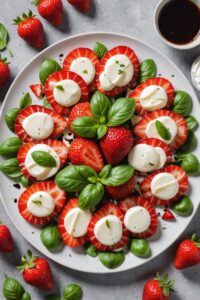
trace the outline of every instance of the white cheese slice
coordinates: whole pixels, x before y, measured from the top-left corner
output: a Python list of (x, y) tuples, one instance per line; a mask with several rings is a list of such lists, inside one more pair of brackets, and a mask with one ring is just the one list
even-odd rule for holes
[(178, 193), (179, 189), (179, 184), (177, 180), (172, 174), (165, 172), (155, 175), (151, 182), (151, 191), (153, 195), (160, 199), (164, 200), (168, 200), (174, 197)]
[(86, 83), (86, 84), (90, 84), (94, 79), (95, 75), (95, 68), (93, 62), (89, 59), (85, 57), (81, 57), (74, 59), (70, 67), (70, 71), (72, 71), (76, 73), (82, 77)]
[(127, 229), (133, 233), (141, 233), (145, 231), (149, 228), (151, 221), (151, 217), (149, 213), (144, 207), (140, 206), (136, 206), (127, 210), (127, 211), (124, 218), (124, 223)]
[(140, 103), (144, 110), (148, 111), (152, 111), (160, 109), (165, 107), (167, 103), (168, 99), (167, 93), (166, 92), (164, 88), (158, 85), (150, 85), (143, 89), (140, 95)]
[(75, 104), (80, 101), (81, 95), (81, 91), (80, 87), (75, 81), (68, 79), (67, 79), (56, 83), (56, 84), (53, 89), (53, 94), (56, 101), (57, 102), (61, 105), (65, 107), (69, 107)]
[(54, 210), (55, 206), (55, 201), (53, 197), (48, 193), (44, 191), (39, 191), (37, 192), (36, 192), (30, 196), (27, 202), (27, 208), (30, 213), (34, 216), (39, 217), (46, 217), (50, 215), (51, 215)]

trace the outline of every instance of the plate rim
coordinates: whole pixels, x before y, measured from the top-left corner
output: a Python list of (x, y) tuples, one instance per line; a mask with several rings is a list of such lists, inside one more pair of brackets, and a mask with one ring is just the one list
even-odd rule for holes
[[(160, 55), (173, 66), (178, 73), (185, 79), (188, 84), (198, 100), (197, 96), (195, 91), (192, 85), (189, 81), (186, 76), (173, 61), (160, 51), (146, 42), (137, 38), (133, 36), (121, 33), (109, 31), (108, 32), (100, 31), (90, 31), (92, 32), (87, 32), (68, 36), (50, 45), (41, 51), (37, 54), (30, 60), (29, 60), (19, 72), (13, 81), (8, 90), (3, 100), (0, 111), (0, 119), (3, 118), (3, 112), (10, 92), (15, 83), (22, 74), (25, 69), (39, 57), (52, 48), (69, 40), (73, 38), (77, 38), (86, 36), (99, 35), (109, 35), (126, 38), (144, 45)], [(145, 260), (139, 265), (135, 267), (134, 266), (125, 268), (121, 270), (119, 269), (107, 270), (99, 272), (91, 271), (81, 270), (77, 268), (64, 265), (53, 257), (51, 257), (47, 254), (40, 250), (30, 242), (23, 232), (19, 228), (17, 223), (12, 216), (6, 206), (2, 193), (0, 188), (0, 197), (6, 212), (8, 215), (11, 221), (17, 230), (22, 236), (25, 240), (27, 242), (34, 248), (43, 255), (49, 259), (62, 266), (68, 269), (83, 273), (103, 275), (104, 274), (112, 274), (124, 272), (135, 269), (137, 269), (143, 266), (147, 263), (154, 260), (165, 252), (176, 242), (191, 223), (195, 216), (200, 205), (200, 201), (194, 210), (192, 215), (186, 227), (183, 228), (178, 235), (172, 240), (171, 244), (165, 247), (162, 252), (158, 253), (151, 257)], [(200, 102), (198, 101), (198, 105), (200, 106)]]

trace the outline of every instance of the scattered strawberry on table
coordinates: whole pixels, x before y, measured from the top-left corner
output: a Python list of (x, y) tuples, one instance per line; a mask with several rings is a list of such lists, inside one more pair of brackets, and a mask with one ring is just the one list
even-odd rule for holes
[(61, 24), (63, 16), (63, 5), (62, 0), (34, 0), (33, 3), (37, 8), (40, 15), (45, 19), (46, 19), (55, 26), (57, 27)]
[(8, 253), (13, 251), (14, 249), (14, 244), (12, 236), (10, 231), (8, 227), (4, 224), (1, 224), (0, 222), (0, 252), (3, 252)]
[(70, 4), (74, 6), (78, 9), (83, 12), (88, 12), (90, 10), (91, 4), (91, 0), (67, 0)]
[(10, 75), (10, 71), (7, 60), (6, 58), (1, 57), (1, 54), (0, 56), (0, 87), (2, 87), (7, 81)]

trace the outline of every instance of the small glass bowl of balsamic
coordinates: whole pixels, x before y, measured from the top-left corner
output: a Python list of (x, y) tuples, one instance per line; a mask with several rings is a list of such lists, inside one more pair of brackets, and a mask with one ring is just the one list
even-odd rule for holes
[(163, 41), (165, 41), (169, 45), (175, 48), (182, 49), (190, 49), (199, 45), (200, 45), (200, 0), (163, 0), (159, 2), (159, 3), (155, 11), (154, 20), (155, 25), (157, 32)]

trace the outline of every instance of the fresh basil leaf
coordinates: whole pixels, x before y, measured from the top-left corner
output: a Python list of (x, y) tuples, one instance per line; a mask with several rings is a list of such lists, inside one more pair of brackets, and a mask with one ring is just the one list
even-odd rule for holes
[(21, 300), (31, 300), (31, 297), (29, 293), (25, 292), (22, 296)]
[(193, 131), (197, 128), (199, 124), (197, 120), (194, 116), (190, 115), (189, 115), (185, 117), (185, 119), (187, 123), (188, 129)]
[(134, 169), (132, 166), (128, 165), (118, 165), (120, 166), (113, 167), (110, 172), (109, 177), (105, 179), (101, 178), (101, 181), (104, 185), (109, 186), (118, 186), (123, 184), (129, 180), (133, 175), (134, 171)]
[(96, 42), (96, 43), (93, 49), (94, 53), (96, 54), (99, 59), (101, 59), (108, 50), (106, 46), (103, 44), (99, 42)]
[(17, 137), (11, 137), (3, 141), (0, 145), (0, 155), (4, 156), (9, 158), (16, 157), (19, 150), (22, 146), (23, 145), (22, 140)]
[(20, 181), (23, 186), (23, 187), (27, 188), (27, 187), (31, 186), (31, 181), (30, 183), (29, 179), (24, 176), (21, 176), (20, 179)]
[(55, 178), (56, 185), (63, 190), (69, 192), (81, 192), (84, 188), (89, 182), (88, 178), (93, 177), (98, 177), (97, 173), (91, 168), (83, 165), (79, 166), (71, 165), (66, 167), (57, 174)]
[(8, 127), (11, 131), (14, 131), (14, 126), (15, 120), (20, 110), (19, 108), (13, 108), (9, 110), (8, 110), (5, 115), (5, 121)]
[(85, 252), (86, 254), (92, 257), (96, 257), (98, 255), (98, 251), (94, 246), (93, 244), (87, 243), (84, 245)]
[(18, 299), (18, 300), (22, 298), (22, 297), (25, 292), (25, 291), (22, 285), (17, 281), (13, 278), (8, 278), (10, 277), (5, 276), (5, 280), (3, 284), (3, 294), (6, 300), (7, 299)]
[(81, 287), (79, 285), (75, 284), (70, 284), (66, 286), (65, 286), (63, 290), (63, 300), (81, 300), (83, 296), (83, 292)]
[(22, 97), (20, 101), (20, 105), (19, 103), (20, 109), (22, 109), (32, 104), (32, 99), (29, 93), (25, 93)]
[(1, 22), (0, 25), (0, 50), (1, 50), (5, 49), (7, 45), (8, 35), (7, 29), (5, 27)]
[(108, 97), (105, 95), (97, 91), (93, 96), (90, 103), (90, 106), (92, 114), (99, 120), (100, 120), (102, 116), (105, 117), (105, 124), (107, 119), (108, 113), (111, 107), (111, 103)]
[(130, 251), (135, 255), (141, 257), (145, 257), (149, 255), (150, 251), (149, 242), (147, 240), (143, 239), (133, 239), (130, 244)]
[(78, 136), (88, 138), (96, 138), (97, 136), (97, 130), (99, 125), (98, 121), (94, 119), (95, 118), (88, 116), (84, 116), (86, 117), (79, 117), (77, 118), (73, 121), (71, 126), (73, 130)]
[(188, 196), (184, 196), (180, 201), (175, 203), (175, 204), (171, 205), (173, 206), (171, 207), (174, 212), (179, 215), (184, 216), (188, 216), (192, 214), (193, 210), (193, 204), (191, 200)]
[(184, 145), (180, 148), (179, 148), (177, 152), (180, 153), (186, 153), (191, 152), (196, 148), (197, 144), (197, 139), (193, 131), (189, 130), (188, 133), (187, 139)]
[(108, 121), (107, 126), (117, 126), (121, 124), (122, 124), (128, 120), (133, 116), (135, 109), (135, 103), (134, 99), (130, 98), (119, 98), (119, 99), (115, 101), (115, 102), (111, 107), (108, 113)]
[(45, 83), (45, 82), (49, 76), (51, 74), (57, 71), (61, 70), (61, 66), (53, 59), (48, 58), (42, 63), (39, 73), (40, 82), (41, 82), (43, 86)]
[(110, 174), (112, 167), (112, 166), (113, 165), (109, 164), (107, 165), (103, 168), (99, 174), (99, 177), (104, 179), (108, 178), (108, 177)]
[(192, 108), (192, 100), (191, 96), (187, 93), (183, 91), (178, 91), (175, 93), (175, 97), (173, 102), (172, 111), (173, 111), (181, 115), (185, 115), (189, 114)]
[(35, 151), (31, 153), (31, 155), (34, 161), (39, 165), (45, 167), (56, 167), (57, 164), (55, 159), (52, 155), (45, 151), (43, 151), (37, 150), (39, 151)]
[(61, 235), (58, 229), (58, 226), (56, 222), (52, 223), (47, 225), (48, 226), (43, 227), (40, 234), (40, 238), (43, 244), (48, 250), (53, 251), (57, 250), (62, 244), (63, 244)]
[(64, 91), (64, 87), (61, 85), (55, 85), (55, 88), (61, 91)]
[(43, 106), (49, 109), (53, 109), (52, 108), (47, 99), (45, 97), (43, 101)]
[(5, 160), (0, 166), (0, 171), (1, 171), (7, 176), (14, 178), (20, 177), (22, 174), (17, 158), (12, 158)]
[(103, 197), (104, 193), (104, 187), (101, 183), (97, 182), (96, 184), (89, 184), (84, 188), (79, 196), (79, 202), (78, 200), (79, 206), (82, 210), (87, 210), (91, 208), (93, 208), (98, 204), (99, 204)]
[(169, 141), (171, 138), (171, 134), (168, 128), (167, 128), (158, 120), (156, 120), (155, 125), (157, 131), (161, 138), (167, 141)]
[(197, 173), (200, 169), (200, 164), (198, 159), (195, 155), (191, 153), (186, 153), (188, 154), (183, 154), (178, 157), (180, 162), (181, 162), (181, 167), (188, 173)]
[(155, 77), (157, 72), (157, 68), (154, 60), (152, 59), (147, 59), (140, 64), (140, 69), (138, 82), (141, 83), (151, 78)]
[(102, 264), (106, 267), (110, 269), (113, 269), (118, 267), (123, 263), (125, 259), (125, 255), (124, 251), (120, 251), (118, 252), (103, 252), (99, 253), (99, 258)]
[(98, 139), (104, 138), (102, 137), (107, 133), (108, 129), (109, 128), (105, 125), (99, 125), (98, 130), (97, 128), (97, 133)]

